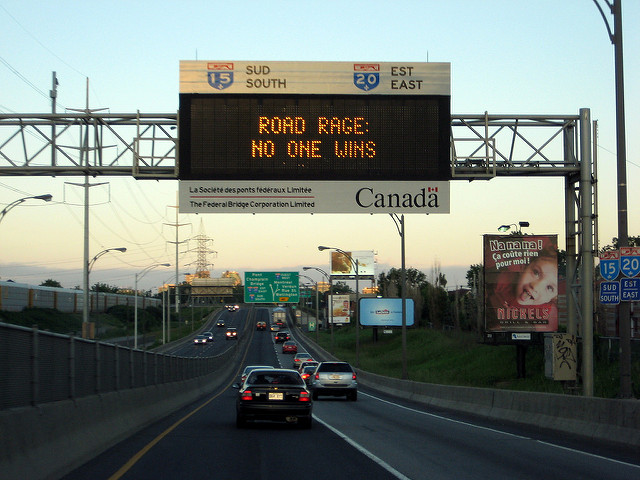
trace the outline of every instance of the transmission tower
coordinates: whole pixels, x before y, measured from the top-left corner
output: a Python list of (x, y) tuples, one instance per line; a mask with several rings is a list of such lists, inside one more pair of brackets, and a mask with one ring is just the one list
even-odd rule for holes
[(195, 250), (197, 255), (196, 264), (196, 269), (195, 278), (210, 278), (210, 272), (209, 265), (214, 265), (208, 261), (207, 256), (210, 254), (216, 256), (217, 252), (208, 248), (208, 245), (214, 240), (211, 238), (206, 236), (202, 218), (201, 220), (199, 234), (192, 238), (197, 242), (197, 246)]

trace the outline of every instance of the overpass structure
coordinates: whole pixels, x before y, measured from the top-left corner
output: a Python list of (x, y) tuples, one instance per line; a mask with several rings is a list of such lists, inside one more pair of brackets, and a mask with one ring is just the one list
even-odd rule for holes
[[(567, 314), (568, 333), (583, 337), (583, 382), (585, 395), (593, 395), (593, 278), (594, 256), (598, 254), (596, 167), (592, 147), (592, 123), (589, 109), (584, 108), (578, 114), (562, 115), (503, 115), (483, 114), (451, 116), (450, 166), (453, 180), (468, 181), (490, 180), (496, 177), (563, 177), (568, 291)], [(0, 176), (131, 176), (137, 179), (177, 180), (180, 171), (178, 113), (154, 114), (135, 113), (125, 114), (101, 113), (87, 109), (81, 113), (47, 114), (0, 114)]]

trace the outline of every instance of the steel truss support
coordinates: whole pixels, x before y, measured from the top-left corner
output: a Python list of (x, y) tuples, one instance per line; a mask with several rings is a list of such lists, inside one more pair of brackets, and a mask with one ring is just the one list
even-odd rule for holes
[(593, 397), (593, 373), (594, 257), (597, 253), (597, 221), (595, 201), (597, 181), (592, 165), (591, 119), (589, 109), (581, 109), (578, 115), (561, 116), (535, 115), (502, 116), (485, 114), (481, 115), (452, 116), (451, 166), (453, 179), (478, 180), (509, 176), (562, 176), (565, 180), (565, 229), (567, 272), (567, 332), (582, 338), (582, 383), (584, 395)]
[[(175, 179), (177, 175), (177, 114), (114, 114), (90, 112), (67, 114), (0, 114), (0, 175), (25, 176), (69, 176), (86, 175), (133, 176), (137, 178)], [(87, 151), (93, 152), (90, 159)]]
[[(451, 172), (454, 180), (489, 180), (495, 177), (562, 176), (565, 180), (565, 230), (567, 253), (567, 291), (568, 330), (583, 338), (583, 368), (582, 377), (585, 396), (593, 394), (592, 370), (593, 366), (593, 258), (597, 253), (597, 219), (594, 205), (596, 178), (592, 168), (590, 114), (589, 109), (581, 109), (579, 115), (466, 115), (451, 115)], [(86, 112), (74, 114), (0, 114), (0, 176), (53, 176), (104, 175), (156, 179), (177, 179), (179, 164), (178, 153), (177, 114), (107, 114)], [(93, 145), (88, 145), (88, 139), (92, 139)]]

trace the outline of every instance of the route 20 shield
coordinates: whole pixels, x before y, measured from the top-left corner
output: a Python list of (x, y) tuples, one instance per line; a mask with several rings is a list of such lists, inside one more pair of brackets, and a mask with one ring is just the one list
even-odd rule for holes
[(632, 278), (637, 276), (640, 272), (640, 247), (620, 247), (620, 268), (622, 273), (626, 276)]
[(374, 89), (379, 85), (380, 77), (378, 72), (354, 72), (354, 83), (356, 87), (362, 90), (367, 91)]

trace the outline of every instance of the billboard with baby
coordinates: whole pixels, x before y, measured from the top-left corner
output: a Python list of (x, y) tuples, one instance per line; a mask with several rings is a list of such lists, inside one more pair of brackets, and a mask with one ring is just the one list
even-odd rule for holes
[(490, 332), (556, 332), (558, 328), (558, 258), (557, 235), (484, 235), (484, 278), (485, 292), (484, 305), (485, 331)]

